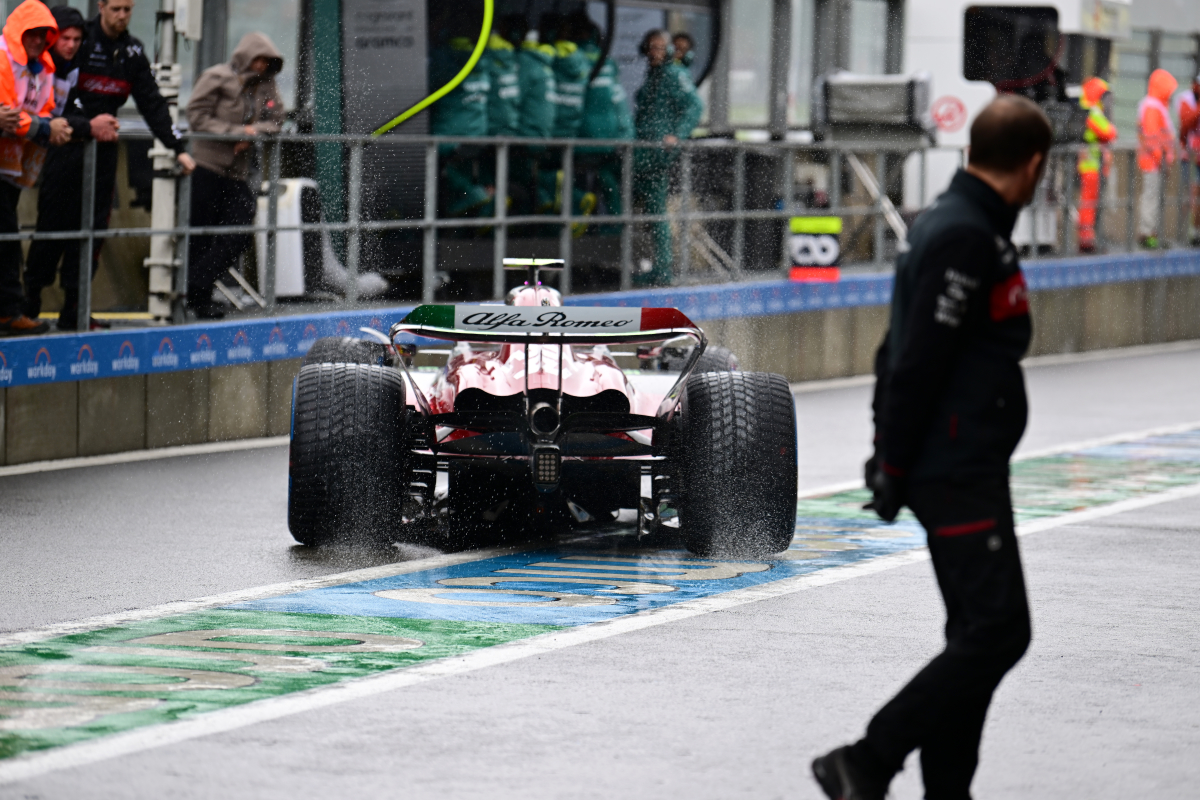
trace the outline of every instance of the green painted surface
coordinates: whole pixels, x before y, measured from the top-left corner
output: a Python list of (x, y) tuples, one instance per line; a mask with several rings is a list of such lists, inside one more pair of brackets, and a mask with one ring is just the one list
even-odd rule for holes
[[(170, 722), (208, 712), (443, 658), (556, 630), (553, 626), (351, 617), (220, 610), (213, 610), (126, 625), (0, 650), (0, 758), (91, 739), (144, 726)], [(248, 634), (228, 633), (207, 640), (214, 646), (192, 646), (147, 642), (146, 637), (217, 629), (245, 629)], [(387, 638), (366, 643), (375, 647), (412, 647), (396, 651), (353, 651), (359, 641), (341, 634), (365, 634)], [(331, 632), (331, 637), (306, 637), (296, 631)]]

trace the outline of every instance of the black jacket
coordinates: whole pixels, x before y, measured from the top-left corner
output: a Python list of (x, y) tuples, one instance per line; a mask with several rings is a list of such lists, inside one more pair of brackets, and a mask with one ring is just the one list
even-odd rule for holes
[(889, 331), (876, 357), (876, 390), (875, 403), (877, 454), (885, 471), (915, 480), (972, 479), (1008, 475), (1008, 461), (1026, 426), (1027, 402), (1020, 363), (1032, 336), (1025, 281), (1010, 236), (1018, 212), (984, 182), (960, 169), (943, 195), (917, 219), (908, 235), (908, 249), (898, 257)]
[[(80, 71), (77, 82), (68, 100), (68, 119), (79, 113), (88, 120), (105, 113), (114, 115), (131, 95), (139, 112), (147, 123), (151, 131), (163, 144), (179, 153), (184, 149), (170, 117), (166, 100), (162, 97), (140, 40), (125, 32), (113, 40), (104, 34), (98, 16), (87, 23), (80, 51), (76, 58)], [(90, 131), (85, 124), (82, 138), (90, 138)]]

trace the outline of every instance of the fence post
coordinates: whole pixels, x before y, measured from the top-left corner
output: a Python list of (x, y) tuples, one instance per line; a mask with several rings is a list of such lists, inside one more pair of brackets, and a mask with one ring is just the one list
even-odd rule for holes
[(559, 289), (565, 295), (572, 291), (572, 231), (570, 219), (573, 209), (573, 188), (574, 168), (573, 164), (574, 154), (573, 145), (567, 144), (564, 148), (562, 160), (561, 204), (562, 228), (560, 234), (560, 258), (564, 261), (559, 283)]
[(924, 209), (927, 202), (928, 185), (927, 166), (927, 158), (928, 148), (923, 146), (919, 152), (919, 208)]
[(79, 273), (76, 330), (82, 333), (90, 331), (92, 275), (92, 267), (94, 244), (94, 208), (96, 173), (97, 140), (89, 139), (84, 148), (83, 172), (81, 188), (81, 232), (85, 234), (80, 247)]
[(831, 176), (830, 199), (829, 198), (831, 215), (841, 216), (842, 194), (842, 175), (843, 161), (841, 152), (833, 149), (830, 153), (830, 172)]
[(176, 217), (176, 227), (184, 229), (184, 234), (175, 238), (176, 260), (179, 266), (174, 272), (174, 287), (175, 297), (172, 303), (172, 324), (183, 324), (186, 320), (184, 305), (181, 299), (186, 296), (189, 266), (190, 226), (191, 175), (180, 178), (177, 194)]
[(507, 225), (505, 221), (507, 214), (509, 159), (509, 144), (501, 143), (496, 146), (495, 158), (496, 162), (494, 206), (494, 215), (496, 219), (493, 238), (493, 299), (503, 300), (505, 295), (505, 275), (503, 261), (506, 255), (507, 241)]
[(1079, 215), (1081, 211), (1079, 200), (1078, 170), (1072, 162), (1078, 157), (1076, 153), (1067, 152), (1063, 155), (1064, 171), (1064, 195), (1062, 204), (1065, 230), (1063, 235), (1064, 247), (1063, 255), (1072, 255), (1078, 253), (1078, 233)]
[(883, 150), (876, 153), (875, 165), (876, 181), (879, 189), (874, 220), (874, 261), (877, 269), (882, 269), (885, 259), (885, 235), (884, 202), (887, 191), (886, 168), (886, 154)]
[(278, 258), (278, 237), (277, 233), (278, 219), (279, 177), (281, 169), (281, 142), (277, 139), (270, 143), (271, 149), (268, 171), (267, 210), (266, 261), (264, 273), (264, 284), (262, 291), (268, 313), (273, 313), (276, 306), (277, 264)]
[(735, 275), (740, 275), (743, 270), (745, 227), (743, 214), (745, 203), (745, 149), (741, 143), (735, 142), (734, 166), (733, 209), (736, 215), (734, 223), (734, 231), (732, 247), (732, 257), (734, 264)]
[(781, 259), (781, 270), (785, 279), (789, 276), (791, 261), (789, 244), (790, 230), (790, 217), (792, 216), (795, 190), (794, 183), (794, 168), (795, 152), (794, 148), (784, 145), (783, 168), (783, 190), (782, 209), (785, 213), (782, 226)]
[(680, 162), (681, 173), (680, 222), (680, 275), (685, 278), (689, 275), (691, 258), (691, 223), (689, 208), (692, 198), (691, 165), (691, 150), (687, 147), (682, 147)]
[(1135, 249), (1136, 223), (1136, 201), (1135, 178), (1138, 172), (1136, 151), (1130, 150), (1127, 157), (1128, 168), (1127, 172), (1126, 223), (1125, 231), (1126, 237), (1126, 251), (1132, 253)]
[(425, 193), (422, 280), (422, 302), (428, 304), (434, 301), (436, 261), (437, 231), (435, 226), (437, 211), (438, 147), (434, 142), (426, 147), (425, 170)]
[[(621, 151), (621, 199), (623, 216), (630, 217), (633, 213), (633, 154), (634, 146), (630, 144), (623, 147)], [(633, 266), (632, 243), (634, 227), (633, 222), (622, 222), (620, 243), (621, 259), (620, 290), (628, 290), (632, 288), (632, 270)]]
[(354, 304), (358, 298), (358, 278), (360, 270), (361, 236), (361, 209), (363, 158), (364, 142), (360, 139), (351, 143), (349, 171), (348, 204), (348, 222), (350, 226), (347, 242), (347, 280), (344, 296), (346, 305)]

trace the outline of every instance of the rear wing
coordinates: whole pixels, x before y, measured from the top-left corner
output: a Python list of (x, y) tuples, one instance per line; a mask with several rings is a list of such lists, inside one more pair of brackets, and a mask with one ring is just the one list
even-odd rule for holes
[[(678, 404), (685, 383), (708, 343), (703, 331), (676, 308), (561, 306), (479, 305), (421, 305), (389, 329), (392, 342), (400, 333), (453, 341), (505, 343), (523, 345), (559, 345), (560, 373), (563, 347), (567, 345), (588, 345), (653, 342), (680, 337), (689, 337), (697, 343), (678, 379), (664, 398), (657, 411), (658, 417), (668, 417)], [(428, 417), (429, 405), (409, 375), (420, 408)]]
[(681, 312), (672, 308), (560, 306), (513, 306), (497, 304), (493, 305), (421, 305), (391, 328), (392, 339), (403, 333), (431, 338), (455, 341), (490, 342), (517, 344), (598, 344), (651, 342), (682, 336), (693, 338), (698, 345), (704, 342), (703, 332)]

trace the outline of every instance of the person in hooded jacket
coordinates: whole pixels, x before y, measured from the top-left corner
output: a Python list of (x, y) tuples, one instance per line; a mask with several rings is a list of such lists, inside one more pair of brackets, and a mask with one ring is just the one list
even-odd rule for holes
[[(635, 151), (634, 166), (634, 191), (646, 214), (666, 214), (671, 169), (679, 154), (675, 148), (679, 141), (690, 137), (702, 114), (703, 106), (687, 68), (673, 60), (668, 32), (654, 29), (644, 36), (640, 49), (647, 60), (647, 71), (644, 83), (637, 92), (635, 122), (636, 137), (640, 140), (659, 143), (662, 147), (640, 148)], [(654, 242), (654, 257), (651, 270), (634, 276), (637, 285), (669, 285), (672, 280), (672, 236), (669, 222), (651, 222)]]
[[(79, 11), (69, 6), (61, 5), (50, 8), (58, 26), (59, 35), (49, 52), (55, 66), (54, 77), (54, 107), (51, 118), (63, 118), (71, 128), (73, 140), (83, 139), (91, 121), (78, 108), (67, 104), (70, 94), (77, 84), (79, 73), (79, 57), (85, 33), (86, 21)], [(29, 318), (37, 318), (41, 310), (41, 293), (44, 287), (53, 284), (65, 242), (38, 240), (32, 243), (25, 271), (26, 298), (24, 312)], [(73, 296), (77, 293), (78, 277), (78, 259), (62, 274), (62, 287)], [(52, 209), (62, 201), (53, 191), (39, 193), (39, 217), (43, 208)], [(68, 330), (77, 321), (63, 319), (63, 327)], [(48, 209), (47, 214), (52, 218), (55, 212)], [(107, 327), (106, 323), (98, 322), (97, 325)]]
[(1162, 163), (1174, 164), (1175, 158), (1175, 133), (1168, 107), (1169, 102), (1178, 85), (1176, 79), (1168, 72), (1161, 68), (1153, 71), (1149, 77), (1147, 94), (1140, 102), (1137, 109), (1138, 139), (1139, 143), (1138, 164), (1142, 177), (1142, 185), (1137, 229), (1139, 240), (1143, 247), (1153, 249), (1159, 247), (1158, 232), (1162, 183)]
[[(37, 228), (39, 232), (80, 230), (84, 148), (87, 139), (97, 140), (93, 222), (94, 230), (107, 229), (115, 187), (118, 157), (117, 138), (119, 125), (116, 114), (131, 96), (154, 136), (175, 153), (180, 173), (189, 174), (196, 165), (176, 132), (166, 99), (160, 93), (142, 42), (127, 32), (134, 0), (98, 0), (98, 15), (85, 25), (84, 37), (77, 58), (79, 73), (63, 113), (77, 121), (70, 144), (51, 150), (47, 155), (40, 188)], [(36, 281), (52, 280), (60, 260), (69, 265), (63, 272), (64, 303), (56, 326), (62, 330), (75, 330), (80, 240), (42, 240), (33, 242), (29, 256), (29, 273)], [(26, 283), (26, 315), (40, 308), (40, 285), (35, 289)], [(92, 270), (96, 272), (104, 239), (94, 240)], [(90, 328), (104, 327), (93, 317)]]
[[(488, 61), (481, 59), (463, 81), (432, 106), (431, 113), (431, 131), (435, 136), (481, 137), (489, 134), (489, 95), (491, 88)], [(480, 147), (473, 145), (444, 144), (440, 146), (442, 186), (439, 196), (446, 213), (451, 216), (490, 215), (494, 186), (485, 184), (481, 174)], [(476, 43), (475, 39), (465, 34), (471, 29), (472, 21), (457, 18), (452, 23), (448, 40), (432, 52), (430, 60), (430, 90), (436, 89), (452, 80), (468, 63)]]
[[(598, 43), (600, 30), (592, 23), (589, 37), (581, 44), (580, 49), (589, 64), (589, 74), (596, 75), (589, 83), (584, 95), (583, 121), (579, 133), (580, 138), (619, 140), (632, 140), (634, 133), (633, 120), (626, 93), (619, 79), (619, 67), (611, 57), (605, 56), (601, 64), (602, 51)], [(618, 215), (623, 213), (621, 190), (621, 156), (610, 147), (579, 147), (577, 151), (578, 165), (595, 175), (596, 185), (604, 201), (607, 214)]]
[[(193, 144), (197, 167), (192, 180), (191, 226), (252, 225), (256, 208), (256, 193), (248, 183), (254, 137), (279, 132), (286, 113), (274, 79), (284, 65), (281, 53), (264, 33), (248, 33), (240, 40), (229, 62), (206, 69), (197, 80), (186, 109), (191, 130), (200, 133), (235, 134), (246, 137), (238, 141), (198, 140)], [(215, 282), (251, 244), (250, 234), (190, 237), (187, 305), (199, 319), (212, 319), (224, 316), (211, 299)]]
[[(60, 144), (70, 139), (71, 130), (65, 119), (52, 120), (54, 105), (54, 63), (48, 51), (57, 39), (57, 23), (47, 7), (36, 0), (25, 0), (8, 17), (0, 37), (0, 134), (0, 233), (17, 233), (19, 229), (17, 209), (21, 191), (35, 182), (42, 167), (46, 144)], [(23, 312), (25, 298), (21, 282), (22, 248), (19, 241), (0, 242), (0, 336), (27, 335), (45, 333), (49, 326)]]
[[(535, 28), (528, 31), (517, 54), (520, 95), (520, 135), (529, 138), (548, 138), (553, 131), (556, 110), (555, 99), (555, 75), (553, 67), (555, 51), (551, 45), (540, 43), (539, 31)], [(541, 197), (538, 176), (539, 157), (545, 153), (544, 147), (524, 147), (513, 152), (511, 183), (516, 187), (527, 187), (527, 202), (518, 202), (517, 213), (532, 213), (536, 208), (552, 206), (553, 198)]]

